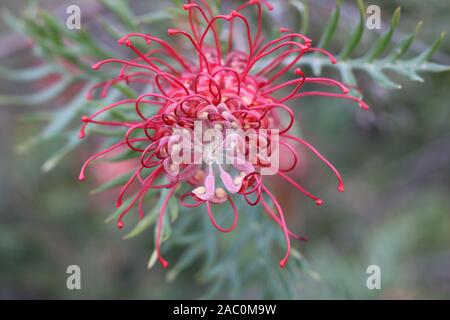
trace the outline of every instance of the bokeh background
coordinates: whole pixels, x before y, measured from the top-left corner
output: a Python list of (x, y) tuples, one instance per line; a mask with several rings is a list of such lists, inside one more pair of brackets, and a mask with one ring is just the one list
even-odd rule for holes
[[(424, 75), (426, 83), (419, 83), (400, 78), (403, 90), (386, 90), (363, 74), (358, 75), (359, 83), (372, 110), (365, 113), (343, 102), (337, 103), (324, 99), (312, 99), (302, 105), (300, 124), (303, 134), (339, 167), (346, 182), (346, 193), (336, 193), (334, 182), (319, 162), (310, 157), (305, 175), (308, 187), (321, 193), (328, 205), (315, 207), (292, 188), (280, 184), (282, 201), (293, 229), (310, 237), (309, 242), (300, 247), (316, 277), (304, 276), (296, 298), (330, 298), (334, 299), (359, 298), (391, 299), (450, 298), (450, 72)], [(196, 298), (204, 292), (206, 286), (198, 284), (195, 267), (189, 269), (172, 282), (166, 280), (166, 272), (158, 266), (149, 271), (147, 265), (150, 251), (151, 233), (124, 242), (113, 224), (105, 224), (104, 219), (114, 208), (114, 192), (93, 196), (89, 193), (97, 183), (92, 180), (82, 184), (76, 180), (81, 163), (89, 155), (89, 148), (79, 149), (67, 156), (55, 169), (44, 173), (41, 167), (53, 150), (62, 147), (58, 141), (43, 144), (24, 153), (17, 150), (17, 146), (40, 130), (41, 126), (31, 121), (30, 110), (51, 109), (49, 105), (16, 106), (10, 103), (0, 106), (0, 299), (25, 298), (101, 298), (105, 299), (122, 298)], [(379, 4), (382, 10), (383, 30), (366, 31), (365, 41), (370, 43), (377, 34), (386, 32), (389, 19), (397, 5), (402, 7), (402, 20), (394, 41), (413, 29), (418, 20), (424, 20), (424, 27), (411, 51), (422, 52), (442, 30), (450, 30), (450, 2), (443, 0), (421, 1), (417, 0), (377, 1), (373, 0), (365, 4)], [(33, 65), (34, 60), (25, 38), (10, 31), (2, 19), (0, 23), (0, 65), (12, 69)], [(314, 40), (334, 6), (334, 1), (310, 0), (310, 37)], [(353, 1), (344, 1), (342, 12), (343, 20), (329, 50), (335, 52), (359, 18)], [(15, 82), (0, 78), (0, 95), (11, 94), (27, 95), (45, 87), (47, 83)], [(67, 290), (66, 285), (66, 267), (72, 264), (80, 265), (82, 272), (82, 290)], [(75, 3), (98, 10), (93, 1), (39, 1), (42, 6), (64, 17), (66, 4)], [(382, 273), (382, 290), (366, 289), (366, 268), (373, 264), (380, 266)], [(2, 0), (0, 7), (19, 15), (26, 8), (26, 1)], [(435, 55), (434, 60), (450, 66), (450, 40), (444, 40), (444, 44)], [(296, 19), (277, 9), (274, 14), (281, 20)], [(132, 6), (141, 9), (142, 1), (132, 0)], [(101, 10), (82, 19), (89, 19), (102, 14)], [(220, 292), (217, 297), (226, 298), (228, 292)], [(161, 7), (163, 3), (152, 2), (150, 6)], [(254, 297), (251, 291), (243, 295), (248, 298)], [(53, 106), (65, 101), (62, 96)]]

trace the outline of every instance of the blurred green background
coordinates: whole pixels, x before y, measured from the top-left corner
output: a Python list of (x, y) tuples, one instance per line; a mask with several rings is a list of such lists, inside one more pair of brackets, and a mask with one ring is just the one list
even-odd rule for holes
[[(298, 298), (366, 298), (387, 299), (450, 298), (450, 73), (424, 74), (425, 84), (399, 79), (404, 89), (396, 91), (385, 90), (365, 75), (358, 75), (359, 83), (371, 108), (370, 112), (363, 112), (345, 102), (336, 102), (325, 99), (307, 99), (302, 102), (299, 123), (303, 134), (340, 169), (346, 183), (346, 193), (336, 193), (334, 180), (312, 156), (308, 158), (307, 186), (321, 195), (328, 202), (325, 206), (315, 207), (292, 188), (284, 188), (282, 200), (292, 229), (311, 238), (299, 248), (321, 279), (306, 276), (298, 286)], [(104, 218), (113, 210), (115, 192), (92, 196), (88, 193), (96, 186), (94, 178), (82, 184), (76, 180), (81, 163), (89, 154), (88, 148), (82, 148), (72, 153), (54, 170), (43, 174), (41, 167), (52, 151), (60, 146), (57, 142), (44, 144), (25, 153), (18, 153), (16, 147), (39, 130), (40, 126), (26, 121), (30, 111), (52, 106), (24, 106), (4, 105), (0, 110), (0, 298), (101, 298), (105, 299), (122, 298), (197, 298), (206, 289), (197, 282), (195, 268), (188, 269), (174, 282), (165, 281), (165, 271), (159, 266), (148, 272), (147, 265), (150, 251), (151, 233), (124, 242), (113, 224), (104, 224)], [(373, 1), (365, 4), (377, 4), (381, 6), (383, 20), (388, 21), (397, 5), (402, 7), (402, 20), (399, 30), (406, 32), (411, 31), (419, 19), (425, 22), (413, 51), (420, 52), (429, 45), (442, 30), (450, 30), (450, 3), (446, 1)], [(0, 47), (0, 64), (11, 69), (32, 65), (34, 60), (23, 37), (11, 33), (1, 20)], [(334, 1), (316, 0), (310, 3), (310, 37), (314, 40), (334, 6)], [(345, 18), (329, 50), (340, 48), (342, 39), (359, 18), (353, 1), (345, 1), (341, 14)], [(16, 83), (0, 79), (0, 94), (30, 94), (46, 84)], [(66, 285), (66, 267), (72, 264), (80, 265), (82, 272), (82, 290), (67, 290)], [(367, 290), (366, 285), (366, 268), (373, 264), (381, 266), (382, 290)], [(450, 42), (447, 38), (433, 60), (450, 66)], [(2, 0), (0, 7), (18, 14), (26, 7), (25, 1)], [(41, 1), (43, 6), (56, 12), (64, 13), (65, 1)], [(387, 22), (381, 31), (366, 31), (367, 43), (379, 32), (385, 33)], [(280, 9), (274, 12), (280, 20), (288, 14)], [(68, 1), (82, 6), (94, 1)], [(243, 297), (251, 298), (255, 296), (250, 289)], [(227, 292), (221, 292), (218, 297), (227, 298)], [(138, 8), (140, 0), (130, 1)]]

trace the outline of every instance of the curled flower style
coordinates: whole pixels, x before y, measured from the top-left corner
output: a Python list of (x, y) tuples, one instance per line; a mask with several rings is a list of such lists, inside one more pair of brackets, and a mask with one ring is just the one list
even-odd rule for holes
[[(139, 191), (133, 196), (118, 218), (118, 227), (123, 228), (123, 218), (137, 204), (140, 217), (144, 216), (143, 207), (147, 193), (153, 189), (170, 189), (161, 205), (157, 224), (156, 249), (159, 260), (165, 268), (169, 264), (161, 255), (161, 230), (168, 201), (184, 187), (188, 191), (178, 196), (180, 204), (189, 208), (204, 205), (213, 226), (222, 232), (230, 232), (237, 226), (239, 216), (235, 200), (240, 196), (251, 206), (260, 205), (271, 219), (280, 226), (284, 234), (287, 250), (280, 262), (282, 268), (288, 262), (291, 246), (291, 238), (302, 239), (288, 229), (282, 207), (264, 182), (265, 175), (277, 175), (311, 199), (319, 206), (324, 201), (308, 191), (288, 175), (299, 164), (295, 143), (303, 146), (317, 156), (336, 176), (340, 193), (344, 190), (344, 185), (337, 169), (308, 142), (288, 133), (295, 121), (294, 110), (286, 104), (306, 96), (322, 96), (354, 101), (363, 109), (369, 108), (363, 101), (349, 94), (349, 89), (343, 84), (330, 78), (308, 77), (297, 65), (303, 56), (310, 53), (325, 54), (332, 63), (336, 62), (332, 55), (323, 49), (313, 47), (310, 38), (281, 27), (279, 37), (267, 42), (262, 35), (262, 13), (264, 9), (273, 10), (272, 6), (263, 0), (250, 0), (226, 15), (213, 15), (206, 1), (190, 2), (183, 7), (187, 12), (190, 32), (176, 29), (168, 29), (169, 36), (183, 38), (191, 48), (183, 55), (166, 41), (150, 34), (130, 33), (117, 42), (127, 47), (136, 55), (132, 60), (110, 59), (94, 64), (93, 69), (98, 69), (107, 64), (117, 64), (121, 67), (117, 76), (92, 88), (88, 99), (98, 94), (105, 98), (110, 87), (119, 83), (149, 85), (155, 89), (134, 99), (127, 99), (112, 103), (89, 116), (84, 116), (80, 136), (84, 138), (86, 126), (93, 124), (114, 128), (124, 128), (124, 136), (119, 142), (89, 158), (83, 166), (80, 175), (80, 180), (84, 180), (86, 168), (92, 161), (116, 149), (132, 150), (141, 160), (130, 179), (123, 185), (117, 200), (117, 206), (121, 206), (124, 198), (134, 184), (139, 186)], [(214, 207), (227, 203), (231, 207), (232, 221), (230, 226), (219, 225), (213, 212)], [(131, 108), (133, 120), (112, 121), (106, 116), (118, 108)], [(304, 85), (310, 83), (331, 87), (339, 91), (303, 91)], [(277, 159), (280, 152), (291, 160), (288, 167), (281, 167)], [(256, 22), (250, 21), (244, 13), (256, 9)], [(238, 42), (242, 48), (236, 48)]]

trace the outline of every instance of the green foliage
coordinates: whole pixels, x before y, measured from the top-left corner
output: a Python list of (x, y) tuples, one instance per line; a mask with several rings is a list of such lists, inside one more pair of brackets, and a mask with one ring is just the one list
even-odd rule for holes
[[(258, 290), (259, 298), (294, 298), (298, 295), (299, 285), (305, 274), (315, 280), (319, 276), (309, 268), (308, 264), (300, 253), (294, 247), (290, 260), (285, 269), (281, 271), (278, 262), (283, 253), (284, 239), (281, 232), (265, 217), (260, 217), (263, 213), (258, 210), (252, 210), (242, 202), (239, 207), (240, 219), (238, 228), (232, 233), (236, 236), (223, 235), (212, 226), (204, 210), (191, 210), (180, 207), (181, 213), (170, 230), (168, 222), (165, 232), (170, 233), (170, 241), (164, 241), (163, 250), (175, 261), (166, 276), (168, 281), (174, 281), (180, 273), (193, 266), (197, 267), (196, 276), (202, 283), (211, 284), (202, 298), (214, 298), (228, 292), (230, 298), (242, 298), (254, 288)], [(144, 218), (125, 238), (131, 238), (144, 231), (154, 222), (160, 207), (158, 203), (149, 215)], [(227, 225), (231, 222), (229, 210), (223, 206), (218, 206), (213, 209), (221, 225)], [(156, 256), (154, 252), (149, 258), (149, 269), (156, 264)], [(260, 277), (267, 274), (267, 280), (263, 282)], [(177, 256), (171, 255), (170, 252), (182, 252)], [(175, 204), (172, 209), (178, 208)]]
[[(221, 236), (213, 228), (204, 210), (190, 210), (180, 209), (176, 202), (170, 200), (166, 217), (163, 222), (163, 250), (175, 263), (167, 274), (167, 280), (172, 281), (185, 270), (196, 267), (198, 280), (211, 285), (204, 297), (215, 297), (227, 291), (234, 298), (243, 297), (253, 287), (260, 291), (263, 298), (297, 298), (305, 274), (311, 279), (317, 280), (321, 277), (309, 267), (307, 262), (295, 247), (284, 274), (278, 266), (279, 255), (283, 253), (284, 241), (281, 231), (266, 217), (262, 218), (263, 213), (238, 204), (241, 220), (234, 237)], [(50, 76), (57, 76), (60, 80), (34, 94), (27, 96), (0, 96), (0, 103), (10, 105), (27, 105), (35, 107), (52, 103), (64, 93), (80, 85), (76, 95), (46, 116), (48, 122), (40, 133), (19, 147), (19, 151), (25, 152), (47, 141), (60, 141), (62, 145), (42, 166), (43, 171), (50, 171), (82, 142), (78, 137), (77, 130), (80, 125), (79, 117), (123, 97), (136, 97), (138, 93), (123, 85), (116, 85), (105, 99), (86, 102), (85, 97), (90, 87), (95, 83), (108, 78), (109, 74), (104, 69), (95, 72), (89, 67), (92, 62), (117, 55), (110, 49), (100, 44), (86, 29), (75, 32), (70, 31), (51, 14), (35, 6), (31, 6), (19, 21), (6, 12), (4, 18), (13, 29), (32, 38), (34, 45), (34, 53), (42, 59), (41, 65), (19, 70), (0, 69), (0, 77), (16, 82), (38, 82)], [(429, 61), (442, 44), (443, 34), (425, 51), (413, 58), (404, 58), (413, 43), (422, 24), (418, 24), (415, 30), (390, 49), (394, 32), (399, 28), (400, 10), (394, 11), (389, 31), (382, 36), (360, 57), (352, 57), (364, 37), (365, 20), (364, 3), (357, 0), (360, 16), (359, 22), (337, 56), (339, 62), (334, 65), (318, 54), (304, 57), (300, 62), (319, 74), (324, 67), (336, 69), (346, 84), (358, 86), (355, 75), (355, 71), (362, 71), (388, 89), (401, 88), (386, 71), (392, 71), (415, 81), (424, 81), (418, 73), (448, 71), (450, 67)], [(112, 25), (102, 17), (97, 17), (106, 34), (115, 39), (123, 35), (123, 29), (129, 32), (141, 30), (181, 13), (173, 10), (153, 12), (138, 17), (134, 14), (127, 1), (100, 0), (101, 4), (119, 21), (121, 25)], [(167, 190), (151, 192), (147, 195), (151, 209), (123, 238), (131, 239), (155, 227), (162, 201)], [(339, 26), (342, 1), (337, 1), (337, 5), (325, 26), (317, 46), (321, 48), (328, 48)], [(307, 32), (310, 7), (306, 1), (290, 0), (290, 4), (300, 15), (300, 32)], [(131, 173), (126, 173), (98, 187), (92, 193), (104, 192), (120, 186), (130, 177)], [(105, 136), (107, 146), (117, 140), (113, 133), (90, 128), (90, 133)], [(219, 223), (227, 225), (229, 211), (223, 206), (216, 208)], [(131, 203), (132, 196), (107, 218), (107, 222), (115, 221), (122, 210)], [(117, 110), (109, 116), (120, 119), (131, 119), (129, 113)], [(148, 267), (152, 267), (158, 262), (154, 251), (150, 256)], [(133, 157), (132, 151), (112, 160), (118, 161)], [(214, 1), (213, 11), (219, 11), (220, 2)], [(348, 267), (342, 262), (343, 269)], [(333, 264), (333, 260), (325, 262)]]
[[(37, 107), (51, 104), (66, 93), (73, 89), (75, 85), (81, 86), (75, 96), (64, 102), (64, 106), (56, 107), (56, 112), (48, 113), (45, 118), (48, 122), (40, 133), (18, 146), (18, 151), (23, 153), (48, 141), (60, 141), (63, 146), (44, 163), (41, 169), (45, 172), (51, 170), (82, 142), (77, 139), (81, 115), (92, 113), (93, 109), (117, 100), (120, 95), (135, 97), (137, 93), (130, 88), (120, 84), (114, 85), (108, 97), (102, 100), (87, 102), (86, 97), (88, 91), (94, 84), (106, 79), (110, 76), (107, 70), (93, 71), (91, 66), (94, 62), (114, 56), (114, 51), (101, 44), (85, 29), (74, 31), (67, 29), (64, 23), (48, 12), (41, 9), (33, 2), (19, 19), (7, 11), (2, 12), (3, 17), (12, 30), (18, 33), (25, 34), (33, 44), (33, 52), (42, 59), (42, 64), (19, 70), (12, 70), (0, 67), (0, 78), (15, 82), (39, 82), (51, 77), (60, 79), (31, 95), (0, 96), (0, 104), (15, 106), (20, 105)], [(136, 31), (144, 27), (168, 18), (168, 14), (164, 12), (156, 12), (140, 17), (135, 16), (130, 9), (128, 1), (105, 1), (101, 3), (123, 24), (120, 28)], [(118, 27), (110, 24), (100, 16), (100, 23), (104, 28), (105, 34), (111, 35), (113, 41), (122, 36), (123, 32), (118, 31)], [(96, 134), (107, 136), (111, 133), (95, 129)]]

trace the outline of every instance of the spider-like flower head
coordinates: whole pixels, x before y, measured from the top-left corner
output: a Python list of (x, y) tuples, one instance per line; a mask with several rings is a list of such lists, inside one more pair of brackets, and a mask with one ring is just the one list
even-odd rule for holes
[[(99, 89), (101, 98), (106, 97), (109, 87), (121, 83), (153, 88), (135, 99), (125, 99), (106, 106), (88, 117), (84, 116), (80, 137), (84, 137), (86, 128), (89, 123), (115, 128), (125, 128), (122, 140), (88, 159), (81, 170), (80, 179), (84, 179), (86, 169), (90, 162), (118, 148), (132, 151), (139, 156), (140, 162), (132, 176), (123, 186), (116, 204), (121, 207), (123, 199), (133, 184), (139, 185), (139, 191), (131, 199), (118, 218), (118, 227), (122, 229), (124, 216), (137, 204), (140, 216), (144, 216), (143, 206), (146, 195), (151, 189), (169, 189), (160, 209), (156, 239), (156, 250), (161, 264), (167, 268), (168, 264), (161, 254), (161, 232), (163, 219), (169, 199), (184, 188), (188, 191), (179, 195), (179, 202), (186, 207), (205, 206), (213, 226), (223, 232), (230, 232), (237, 226), (239, 214), (234, 199), (242, 196), (250, 206), (261, 205), (265, 211), (283, 230), (287, 247), (285, 256), (279, 262), (283, 268), (289, 257), (291, 244), (290, 238), (301, 239), (287, 228), (283, 210), (275, 197), (264, 183), (264, 175), (277, 175), (320, 205), (324, 202), (302, 187), (286, 173), (296, 169), (298, 157), (293, 143), (303, 145), (321, 159), (337, 177), (339, 191), (343, 192), (344, 186), (340, 174), (314, 147), (304, 140), (289, 134), (294, 121), (294, 112), (287, 103), (305, 96), (322, 96), (353, 100), (364, 110), (368, 106), (361, 100), (349, 94), (349, 89), (341, 83), (329, 78), (307, 77), (297, 65), (303, 56), (312, 52), (326, 55), (333, 64), (337, 61), (326, 51), (312, 46), (311, 40), (303, 35), (280, 27), (280, 37), (267, 42), (262, 35), (262, 13), (265, 7), (272, 11), (272, 6), (263, 0), (250, 0), (226, 15), (214, 15), (206, 1), (191, 1), (183, 6), (187, 13), (190, 32), (169, 28), (168, 35), (172, 37), (182, 37), (191, 48), (181, 52), (164, 40), (150, 34), (130, 33), (117, 42), (131, 49), (136, 56), (131, 59), (108, 59), (93, 65), (94, 70), (106, 64), (120, 64), (118, 76), (94, 86), (87, 98), (92, 98)], [(222, 227), (216, 221), (211, 207), (229, 202), (233, 213), (233, 221), (230, 227)], [(131, 108), (134, 120), (108, 121), (107, 115), (117, 108)], [(302, 91), (303, 84), (312, 83), (336, 88), (341, 92)], [(245, 14), (251, 8), (256, 8), (256, 22), (252, 24)], [(278, 161), (280, 152), (291, 161), (287, 167), (282, 167)]]

